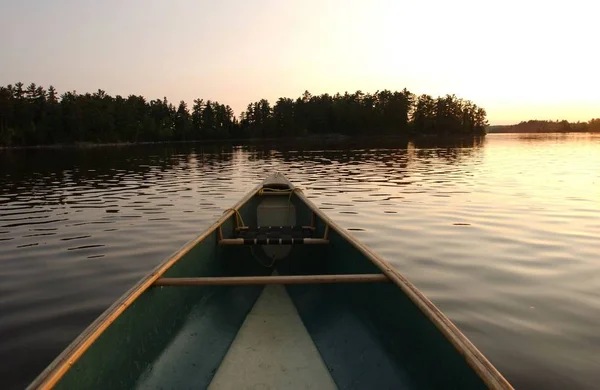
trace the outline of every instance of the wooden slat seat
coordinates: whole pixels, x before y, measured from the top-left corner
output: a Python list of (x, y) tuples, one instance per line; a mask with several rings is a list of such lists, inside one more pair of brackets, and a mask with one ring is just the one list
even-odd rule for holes
[(234, 238), (223, 239), (219, 240), (221, 244), (238, 245), (281, 245), (304, 244), (327, 244), (328, 240), (321, 238), (313, 238), (315, 228), (308, 226), (262, 226), (258, 227), (242, 227), (237, 229)]
[(307, 226), (260, 226), (258, 227), (249, 227), (239, 228), (236, 233), (236, 238), (265, 238), (270, 239), (289, 238), (293, 238), (297, 239), (302, 238), (312, 238), (313, 236), (314, 228)]

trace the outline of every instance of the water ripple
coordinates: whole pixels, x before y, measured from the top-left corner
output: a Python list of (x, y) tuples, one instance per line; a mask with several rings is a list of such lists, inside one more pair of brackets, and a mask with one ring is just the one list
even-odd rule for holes
[(166, 146), (53, 151), (0, 151), (0, 333), (4, 336), (0, 345), (0, 375), (6, 388), (23, 388), (87, 325), (151, 268), (207, 227), (272, 170), (282, 170), (321, 209), (388, 260), (430, 297), (518, 388), (538, 389), (595, 388), (599, 382), (600, 310), (600, 239), (600, 136), (528, 137), (494, 135), (468, 144), (433, 146), (423, 142), (396, 147), (376, 145), (350, 150), (341, 148), (292, 150), (255, 147)]

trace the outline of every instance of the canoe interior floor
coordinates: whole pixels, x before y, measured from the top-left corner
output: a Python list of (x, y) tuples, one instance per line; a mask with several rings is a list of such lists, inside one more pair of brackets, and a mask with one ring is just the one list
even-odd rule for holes
[[(194, 388), (229, 389), (272, 389), (285, 388), (318, 389), (351, 388), (406, 389), (415, 388), (403, 364), (390, 358), (369, 319), (369, 315), (348, 300), (350, 286), (338, 285), (295, 285), (286, 287), (280, 285), (254, 286), (220, 287), (197, 303), (162, 354), (145, 370), (134, 387), (141, 389)], [(361, 293), (369, 286), (359, 284), (352, 287)]]
[(266, 287), (244, 322), (209, 387), (214, 390), (229, 389), (333, 389), (337, 388), (317, 349), (302, 322), (295, 307), (283, 286), (279, 285), (271, 285)]
[(246, 294), (234, 287), (227, 293), (220, 289), (216, 294), (198, 303), (169, 345), (139, 379), (135, 387), (141, 389), (196, 388), (225, 389), (337, 389), (336, 385), (299, 316), (297, 311), (283, 285), (269, 285), (264, 288), (244, 320), (236, 318), (241, 306), (251, 305), (252, 293)]
[(134, 387), (138, 389), (202, 389), (208, 386), (240, 327), (261, 292), (262, 286), (233, 286), (218, 288), (207, 294), (195, 304), (192, 310), (187, 316), (184, 323), (171, 340), (169, 344), (152, 364), (146, 368), (144, 372), (138, 379)]

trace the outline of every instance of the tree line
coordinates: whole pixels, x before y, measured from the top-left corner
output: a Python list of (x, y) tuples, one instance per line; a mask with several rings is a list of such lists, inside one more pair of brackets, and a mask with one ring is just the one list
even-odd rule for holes
[(26, 87), (19, 82), (0, 88), (0, 145), (11, 146), (90, 143), (147, 142), (292, 137), (330, 134), (351, 135), (395, 135), (399, 136), (424, 135), (457, 135), (484, 134), (487, 123), (485, 110), (470, 102), (451, 95), (435, 98), (428, 95), (417, 96), (405, 89), (399, 92), (384, 90), (372, 94), (359, 91), (353, 93), (312, 95), (307, 91), (297, 99), (279, 98), (273, 106), (265, 99), (249, 104), (237, 119), (231, 107), (212, 100), (195, 99), (191, 108), (182, 100), (176, 107), (165, 98), (147, 101), (143, 96), (112, 97), (102, 90), (92, 93), (79, 94), (74, 91), (59, 95), (53, 85), (46, 89), (33, 83)]
[(600, 132), (600, 117), (586, 122), (569, 122), (565, 120), (550, 121), (548, 120), (535, 120), (523, 121), (514, 125), (505, 125), (489, 126), (488, 131), (491, 133), (500, 133), (504, 132), (517, 133), (549, 133), (572, 132)]

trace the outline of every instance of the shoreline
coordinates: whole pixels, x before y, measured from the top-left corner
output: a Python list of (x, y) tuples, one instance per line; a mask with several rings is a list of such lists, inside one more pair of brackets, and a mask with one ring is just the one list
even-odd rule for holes
[(406, 142), (424, 140), (453, 140), (470, 139), (484, 137), (488, 134), (443, 135), (431, 134), (413, 135), (407, 136), (403, 135), (361, 136), (352, 136), (337, 134), (326, 134), (317, 136), (287, 137), (257, 138), (210, 139), (206, 140), (168, 141), (117, 142), (105, 143), (84, 142), (69, 144), (30, 145), (26, 146), (0, 146), (0, 151), (9, 150), (31, 150), (74, 149), (90, 149), (112, 147), (125, 147), (140, 146), (163, 145), (189, 145), (193, 144), (206, 145), (228, 145), (237, 146), (263, 144), (281, 144), (298, 143), (302, 145), (313, 143), (345, 143), (359, 141), (397, 141)]

